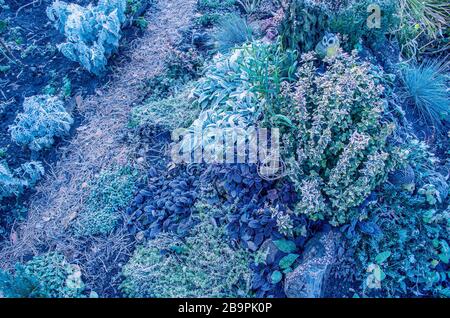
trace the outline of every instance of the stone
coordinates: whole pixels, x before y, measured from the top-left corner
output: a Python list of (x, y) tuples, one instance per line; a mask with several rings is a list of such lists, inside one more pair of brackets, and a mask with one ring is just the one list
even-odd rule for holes
[(319, 298), (324, 295), (325, 287), (325, 282), (332, 266), (336, 262), (338, 249), (339, 250), (341, 234), (333, 230), (328, 230), (330, 231), (317, 233), (313, 238), (309, 240), (305, 247), (300, 264), (291, 272), (287, 274), (284, 283), (284, 289), (285, 293), (288, 298)]
[(266, 264), (273, 264), (275, 261), (276, 255), (278, 251), (278, 249), (275, 245), (271, 239), (266, 239), (262, 244), (259, 250), (263, 252), (263, 253), (267, 253), (266, 260), (265, 258)]

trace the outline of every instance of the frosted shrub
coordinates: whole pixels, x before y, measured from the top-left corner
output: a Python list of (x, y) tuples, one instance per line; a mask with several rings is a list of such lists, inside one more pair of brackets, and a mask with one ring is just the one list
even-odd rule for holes
[(392, 170), (396, 162), (395, 149), (389, 149), (387, 139), (394, 129), (393, 125), (383, 121), (385, 102), (382, 97), (384, 89), (381, 83), (381, 73), (375, 70), (367, 63), (360, 63), (355, 55), (341, 54), (335, 58), (327, 59), (327, 71), (320, 75), (314, 63), (315, 56), (312, 52), (302, 56), (302, 63), (298, 71), (298, 81), (291, 92), (292, 104), (290, 109), (286, 111), (293, 122), (295, 133), (288, 143), (289, 163), (293, 173), (291, 177), (296, 185), (300, 200), (296, 208), (296, 213), (305, 213), (313, 219), (326, 219), (335, 225), (342, 224), (356, 217), (361, 219), (365, 216), (358, 213), (358, 207), (378, 185), (385, 181), (388, 172)]
[(6, 162), (0, 162), (0, 199), (3, 199), (4, 197), (8, 197), (21, 194), (25, 188), (33, 186), (41, 177), (44, 173), (44, 169), (41, 163), (32, 161), (24, 164), (18, 169), (14, 171), (11, 170)]
[(54, 23), (56, 28), (66, 36), (66, 42), (58, 45), (59, 50), (68, 58), (79, 63), (90, 72), (99, 75), (105, 68), (107, 64), (107, 58), (113, 54), (117, 49), (119, 45), (121, 25), (125, 22), (126, 18), (125, 14), (126, 4), (126, 0), (100, 0), (97, 6), (88, 5), (87, 7), (83, 7), (76, 4), (70, 4), (60, 1), (55, 1), (47, 10), (47, 14), (50, 20)]
[(39, 151), (52, 145), (55, 137), (62, 137), (68, 133), (73, 122), (71, 115), (65, 110), (63, 102), (56, 97), (45, 95), (37, 95), (25, 99), (23, 107), (23, 112), (17, 115), (14, 124), (10, 126), (9, 130), (13, 141), (21, 145), (27, 146), (34, 151)]

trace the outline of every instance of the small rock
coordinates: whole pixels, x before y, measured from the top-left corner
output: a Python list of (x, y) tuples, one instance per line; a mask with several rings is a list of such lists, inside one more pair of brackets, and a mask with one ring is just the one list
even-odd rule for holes
[(271, 239), (266, 239), (262, 244), (260, 248), (260, 251), (267, 253), (266, 260), (266, 264), (272, 264), (275, 262), (276, 254), (278, 253), (278, 249), (275, 245)]

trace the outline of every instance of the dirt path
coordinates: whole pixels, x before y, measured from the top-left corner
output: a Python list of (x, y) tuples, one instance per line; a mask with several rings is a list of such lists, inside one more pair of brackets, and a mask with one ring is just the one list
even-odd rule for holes
[[(89, 283), (90, 277), (92, 286), (111, 294), (116, 291), (105, 291), (109, 288), (100, 284), (110, 284), (106, 276), (111, 276), (111, 269), (104, 264), (113, 262), (118, 263), (121, 256), (129, 252), (130, 243), (123, 232), (119, 231), (96, 242), (95, 239), (88, 244), (65, 234), (69, 224), (83, 207), (83, 202), (89, 192), (87, 185), (101, 170), (116, 165), (136, 165), (136, 156), (133, 145), (127, 144), (124, 138), (129, 113), (133, 105), (139, 103), (143, 96), (142, 86), (145, 80), (161, 72), (165, 58), (179, 38), (179, 30), (190, 25), (197, 0), (159, 0), (156, 5), (157, 9), (147, 13), (148, 28), (142, 37), (134, 41), (128, 53), (129, 62), (124, 63), (114, 71), (113, 80), (86, 100), (77, 99), (78, 109), (86, 118), (84, 124), (79, 127), (75, 136), (68, 146), (60, 150), (62, 154), (61, 159), (52, 170), (47, 172), (47, 176), (37, 189), (37, 194), (31, 198), (27, 220), (21, 224), (12, 232), (10, 241), (5, 243), (0, 252), (0, 267), (11, 269), (16, 261), (23, 261), (32, 256), (48, 249), (55, 249), (64, 253), (68, 259), (80, 264)], [(104, 267), (103, 273), (99, 273), (94, 267)]]

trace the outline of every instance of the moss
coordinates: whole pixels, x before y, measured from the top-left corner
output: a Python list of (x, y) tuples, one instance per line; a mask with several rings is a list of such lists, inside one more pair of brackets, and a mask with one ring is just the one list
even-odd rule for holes
[(189, 100), (188, 96), (190, 87), (188, 86), (179, 93), (161, 100), (155, 100), (141, 106), (134, 108), (129, 125), (133, 128), (140, 127), (159, 127), (169, 130), (173, 130), (180, 127), (188, 127), (199, 114), (199, 108), (192, 104)]
[(91, 190), (84, 209), (80, 214), (74, 224), (74, 231), (77, 236), (86, 236), (111, 233), (110, 232), (115, 228), (120, 217), (119, 211), (127, 206), (133, 197), (135, 186), (135, 182), (137, 178), (137, 172), (127, 166), (116, 170), (107, 170), (102, 172), (97, 179), (91, 186)]

